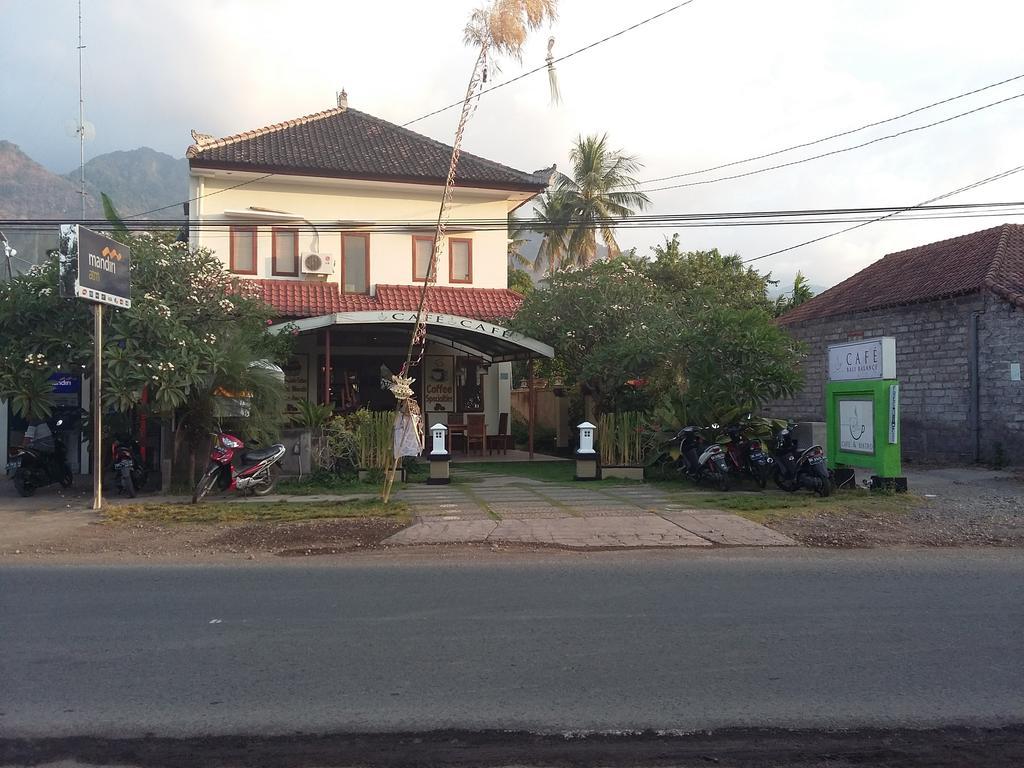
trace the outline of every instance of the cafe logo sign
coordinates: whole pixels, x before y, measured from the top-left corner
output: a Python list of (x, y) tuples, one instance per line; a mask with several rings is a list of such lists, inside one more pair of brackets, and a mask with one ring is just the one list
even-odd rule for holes
[(839, 401), (839, 420), (840, 424), (839, 447), (843, 451), (873, 455), (875, 450), (874, 439), (874, 404), (872, 400), (864, 399), (844, 399)]
[(834, 381), (896, 379), (896, 352), (895, 337), (882, 337), (828, 346), (829, 380)]

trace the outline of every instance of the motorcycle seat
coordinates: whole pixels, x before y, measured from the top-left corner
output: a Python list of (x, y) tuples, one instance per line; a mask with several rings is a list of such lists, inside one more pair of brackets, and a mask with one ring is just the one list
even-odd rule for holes
[(243, 456), (243, 462), (249, 463), (262, 461), (275, 455), (279, 451), (280, 446), (275, 445), (270, 447), (246, 451)]

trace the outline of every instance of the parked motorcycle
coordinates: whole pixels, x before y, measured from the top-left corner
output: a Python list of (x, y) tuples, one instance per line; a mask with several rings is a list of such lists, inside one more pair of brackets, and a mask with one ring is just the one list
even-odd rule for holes
[(808, 488), (824, 498), (832, 493), (832, 482), (823, 448), (819, 445), (813, 445), (801, 451), (795, 436), (795, 424), (791, 424), (777, 431), (774, 444), (775, 473), (774, 477), (776, 485), (784, 491), (793, 492), (801, 488)]
[[(280, 474), (280, 468), (277, 464), (286, 452), (285, 445), (275, 444), (265, 448), (245, 451), (245, 444), (236, 437), (225, 433), (214, 434), (214, 444), (210, 454), (210, 461), (206, 471), (197, 484), (192, 497), (193, 504), (199, 502), (216, 486), (223, 491), (232, 490), (249, 491), (258, 496), (264, 496), (272, 491)], [(236, 468), (233, 461), (238, 451), (243, 451), (239, 457), (240, 467)]]
[(725, 448), (732, 472), (749, 474), (761, 490), (766, 488), (768, 479), (773, 474), (774, 459), (765, 451), (761, 439), (748, 437), (743, 428), (735, 424), (725, 429), (729, 439)]
[(24, 497), (32, 496), (36, 489), (57, 482), (64, 488), (71, 487), (73, 480), (73, 474), (66, 457), (67, 453), (65, 444), (60, 434), (66, 421), (62, 418), (58, 418), (46, 423), (50, 433), (45, 438), (34, 440), (29, 445), (9, 448), (6, 470), (19, 494)]
[(713, 484), (721, 491), (728, 491), (730, 486), (730, 474), (726, 452), (718, 443), (706, 440), (698, 427), (689, 426), (680, 430), (672, 441), (679, 441), (680, 457), (680, 469), (695, 483), (707, 482)]
[(141, 448), (137, 440), (128, 438), (121, 440), (115, 440), (112, 445), (112, 466), (115, 477), (115, 484), (119, 493), (124, 493), (133, 499), (140, 489), (144, 488), (148, 478), (148, 470), (145, 465), (141, 453)]

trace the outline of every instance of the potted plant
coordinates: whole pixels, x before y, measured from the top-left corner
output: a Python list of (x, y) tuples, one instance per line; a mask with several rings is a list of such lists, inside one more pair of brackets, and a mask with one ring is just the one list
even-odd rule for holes
[(600, 470), (602, 478), (616, 478), (643, 481), (644, 477), (644, 461), (646, 452), (645, 421), (643, 414), (635, 411), (603, 414), (598, 418), (598, 437), (601, 466)]

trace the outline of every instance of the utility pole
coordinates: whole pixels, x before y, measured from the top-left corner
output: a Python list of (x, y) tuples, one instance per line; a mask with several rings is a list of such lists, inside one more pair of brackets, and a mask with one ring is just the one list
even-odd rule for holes
[[(103, 452), (101, 448), (102, 434), (102, 333), (103, 313), (102, 304), (96, 301), (93, 305), (94, 321), (94, 364), (91, 409), (93, 432), (92, 436), (93, 498), (92, 508), (99, 511), (102, 507), (102, 472)], [(82, 0), (78, 0), (78, 43), (79, 109), (78, 134), (80, 143), (80, 186), (81, 220), (84, 226), (86, 214), (86, 195), (84, 161), (85, 130), (83, 83), (83, 35)]]

